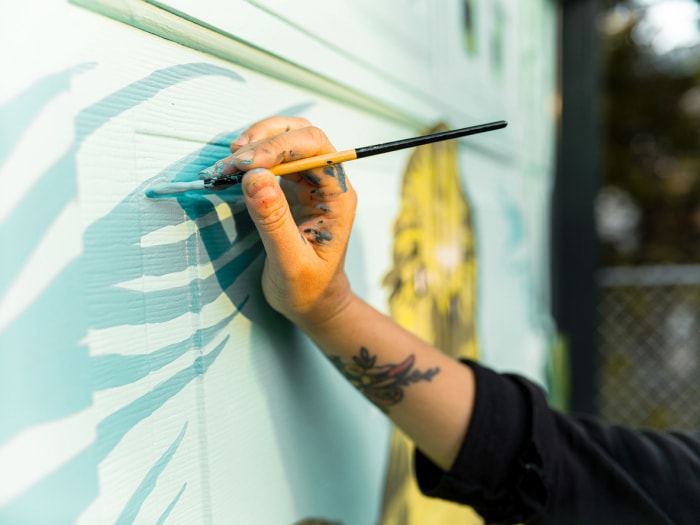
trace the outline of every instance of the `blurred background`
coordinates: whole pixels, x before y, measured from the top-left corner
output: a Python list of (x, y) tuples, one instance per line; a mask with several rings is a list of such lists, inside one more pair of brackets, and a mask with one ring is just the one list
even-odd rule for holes
[[(691, 429), (700, 427), (700, 139), (700, 3), (696, 0), (608, 0), (597, 2), (564, 2), (562, 13), (561, 91), (563, 106), (553, 232), (554, 248), (555, 315), (565, 337), (571, 368), (569, 410), (599, 414), (608, 420), (636, 427)], [(591, 217), (588, 225), (580, 218)]]

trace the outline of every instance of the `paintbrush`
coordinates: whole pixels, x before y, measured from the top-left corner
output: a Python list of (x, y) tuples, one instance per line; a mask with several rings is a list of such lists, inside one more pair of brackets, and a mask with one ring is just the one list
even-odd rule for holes
[[(331, 165), (394, 151), (457, 138), (504, 128), (508, 125), (506, 121), (497, 121), (489, 123), (410, 138), (353, 149), (345, 150), (288, 162), (270, 168), (271, 172), (277, 175), (285, 175)], [(203, 189), (217, 191), (240, 183), (246, 172), (242, 170), (230, 175), (216, 176), (215, 173), (221, 169), (216, 165), (201, 171), (199, 180), (186, 182), (172, 182), (155, 185), (145, 193), (150, 197), (180, 193), (188, 191)]]

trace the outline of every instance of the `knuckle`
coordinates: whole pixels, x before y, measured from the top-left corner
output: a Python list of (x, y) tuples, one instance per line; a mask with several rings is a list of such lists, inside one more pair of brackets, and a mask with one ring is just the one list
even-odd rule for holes
[(287, 155), (288, 143), (284, 135), (277, 135), (266, 142), (262, 147), (262, 151), (265, 157), (277, 163), (284, 162)]
[(274, 116), (262, 120), (250, 127), (256, 131), (257, 140), (261, 140), (297, 129), (309, 126), (310, 122), (306, 118), (300, 117), (292, 117)]
[(300, 127), (307, 127), (311, 126), (311, 122), (307, 119), (303, 117), (297, 117), (295, 118)]
[(326, 145), (330, 145), (330, 141), (324, 131), (318, 127), (310, 125), (306, 128), (312, 139), (318, 143)]

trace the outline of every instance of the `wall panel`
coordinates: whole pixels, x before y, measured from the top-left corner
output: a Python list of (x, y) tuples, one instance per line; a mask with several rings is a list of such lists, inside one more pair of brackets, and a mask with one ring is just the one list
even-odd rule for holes
[[(465, 2), (446, 2), (439, 7), (417, 0), (400, 9), (400, 3), (343, 2), (297, 6), (272, 0), (221, 2), (49, 1), (42, 8), (14, 5), (0, 23), (0, 70), (7, 73), (0, 84), (0, 270), (0, 523), (296, 523), (311, 517), (359, 525), (379, 521), (391, 429), (386, 417), (351, 389), (304, 336), (267, 307), (258, 287), (263, 251), (241, 200), (240, 189), (159, 199), (145, 199), (144, 190), (157, 179), (188, 180), (227, 153), (229, 144), (249, 123), (274, 114), (304, 116), (323, 128), (339, 150), (415, 135), (441, 119), (454, 127), (504, 118), (512, 122), (507, 131), (462, 142), (460, 149), (461, 178), (475, 213), (479, 282), (479, 337), (485, 362), (542, 378), (548, 343), (542, 320), (548, 317), (546, 269), (541, 270), (548, 240), (539, 228), (548, 218), (552, 119), (546, 101), (553, 91), (551, 43), (531, 36), (531, 27), (553, 27), (553, 7), (547, 2), (501, 2), (498, 14), (482, 2), (468, 2), (481, 12), (480, 49), (498, 35), (492, 17), (502, 15), (508, 27), (500, 73), (492, 71), (493, 57), (464, 50), (460, 12)], [(402, 176), (410, 151), (357, 161), (347, 168), (360, 197), (347, 268), (354, 289), (378, 309), (388, 311), (384, 279), (392, 264), (393, 226), (401, 207)], [(528, 124), (538, 121), (535, 144), (530, 144)], [(530, 341), (525, 352), (515, 352), (513, 342)], [(530, 83), (527, 101), (518, 83)], [(531, 62), (516, 58), (527, 48)], [(510, 318), (507, 331), (498, 321)]]

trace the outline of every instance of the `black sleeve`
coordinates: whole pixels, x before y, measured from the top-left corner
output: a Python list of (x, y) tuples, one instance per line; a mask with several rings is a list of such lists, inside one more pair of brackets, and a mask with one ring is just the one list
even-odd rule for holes
[(466, 362), (474, 371), (476, 379), (476, 399), (469, 430), (452, 468), (447, 472), (442, 471), (420, 452), (416, 452), (415, 465), (418, 484), (424, 494), (472, 506), (489, 523), (508, 524), (522, 523), (582, 525), (619, 525), (700, 524), (700, 439), (685, 434), (635, 431), (602, 422), (593, 418), (565, 416), (549, 408), (542, 390), (530, 381), (515, 375), (499, 374), (472, 362)]

